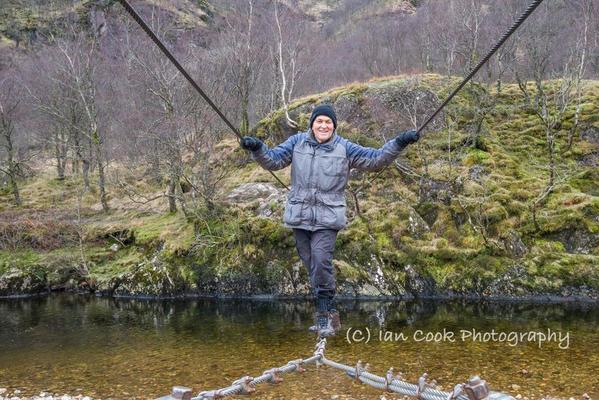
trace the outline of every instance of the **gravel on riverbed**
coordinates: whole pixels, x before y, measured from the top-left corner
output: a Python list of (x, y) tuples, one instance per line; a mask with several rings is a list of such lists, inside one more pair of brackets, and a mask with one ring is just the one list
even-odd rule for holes
[(73, 396), (65, 394), (62, 395), (54, 393), (41, 392), (37, 395), (29, 397), (21, 397), (21, 390), (17, 389), (10, 391), (5, 388), (0, 388), (0, 400), (93, 400), (91, 397), (83, 395), (77, 395)]

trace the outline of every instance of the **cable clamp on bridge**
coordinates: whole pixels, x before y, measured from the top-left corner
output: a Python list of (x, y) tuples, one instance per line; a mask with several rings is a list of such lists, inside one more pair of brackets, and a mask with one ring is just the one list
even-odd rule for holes
[(305, 368), (304, 369), (302, 365), (304, 362), (304, 360), (300, 358), (301, 359), (292, 360), (287, 363), (287, 365), (291, 365), (295, 367), (295, 371), (299, 373), (302, 373), (306, 371)]
[(354, 374), (353, 378), (357, 381), (359, 382), (361, 373), (364, 371), (363, 365), (361, 360), (358, 360), (355, 366), (354, 370)]
[(268, 375), (270, 375), (270, 379), (267, 381), (273, 384), (277, 384), (283, 382), (283, 378), (280, 375), (281, 371), (280, 369), (275, 367), (275, 368), (270, 369), (263, 372), (263, 374)]
[(244, 376), (233, 382), (233, 386), (238, 385), (241, 387), (240, 394), (249, 394), (256, 391), (255, 387), (252, 386), (252, 382), (254, 378), (250, 376)]
[(490, 390), (485, 380), (481, 379), (478, 375), (470, 378), (464, 386), (464, 390), (470, 400), (481, 400), (485, 398), (489, 395)]
[(418, 382), (415, 397), (420, 400), (422, 399), (421, 394), (427, 389), (425, 388), (431, 387), (431, 386), (428, 381), (428, 373), (424, 372), (422, 375), (418, 380)]
[(392, 392), (389, 388), (389, 387), (395, 379), (393, 375), (394, 371), (394, 367), (390, 367), (385, 376), (385, 386), (384, 390), (388, 392)]
[(449, 394), (447, 398), (447, 400), (454, 400), (458, 398), (463, 392), (464, 388), (464, 384), (457, 384), (453, 387), (455, 388)]

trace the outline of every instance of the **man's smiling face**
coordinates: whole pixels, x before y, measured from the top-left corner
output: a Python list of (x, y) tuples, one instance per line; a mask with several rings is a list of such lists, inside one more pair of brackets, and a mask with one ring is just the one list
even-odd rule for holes
[(333, 134), (334, 128), (334, 124), (331, 118), (324, 115), (318, 115), (314, 121), (311, 127), (315, 138), (319, 143), (323, 143), (329, 140)]

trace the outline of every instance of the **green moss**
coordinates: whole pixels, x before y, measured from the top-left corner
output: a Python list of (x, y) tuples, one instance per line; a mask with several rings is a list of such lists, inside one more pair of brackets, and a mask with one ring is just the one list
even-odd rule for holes
[(579, 174), (575, 177), (568, 182), (581, 192), (594, 196), (599, 196), (599, 172), (596, 167), (592, 169), (589, 169)]
[(107, 253), (94, 253), (92, 257), (94, 261), (90, 270), (91, 277), (100, 282), (107, 282), (130, 271), (140, 263), (146, 261), (146, 257), (136, 249), (132, 248), (121, 250), (115, 254)]
[(442, 288), (448, 288), (451, 284), (457, 277), (457, 273), (456, 272), (460, 267), (454, 263), (446, 262), (445, 263), (437, 264), (432, 266), (427, 269), (427, 271), (430, 277), (433, 278), (437, 285)]
[(533, 279), (533, 284), (537, 286), (536, 289), (543, 289), (557, 291), (564, 286), (574, 287), (583, 285), (595, 288), (599, 288), (599, 268), (597, 268), (598, 256), (587, 255), (576, 255), (564, 253), (553, 253), (540, 255), (528, 262), (528, 270)]
[(0, 250), (0, 275), (1, 275), (7, 272), (11, 269), (26, 269), (39, 263), (42, 258), (41, 254), (30, 249), (25, 249), (21, 250), (12, 251)]
[(183, 215), (178, 212), (173, 214), (153, 215), (136, 220), (132, 225), (137, 244), (151, 244), (156, 242), (160, 242), (164, 243), (165, 249), (171, 252), (176, 252), (180, 250), (189, 248), (193, 242), (194, 238), (193, 224), (189, 223)]
[(348, 262), (341, 260), (334, 260), (334, 266), (337, 271), (337, 275), (341, 282), (347, 282), (354, 283), (356, 284), (368, 279), (368, 275), (362, 268), (356, 267), (352, 265)]
[(508, 213), (504, 207), (498, 204), (491, 204), (489, 208), (484, 211), (483, 216), (487, 224), (492, 224), (497, 223), (503, 221), (508, 218)]
[(484, 151), (477, 149), (473, 148), (468, 151), (468, 155), (464, 158), (463, 163), (467, 166), (471, 166), (477, 164), (487, 164), (490, 160), (490, 154)]

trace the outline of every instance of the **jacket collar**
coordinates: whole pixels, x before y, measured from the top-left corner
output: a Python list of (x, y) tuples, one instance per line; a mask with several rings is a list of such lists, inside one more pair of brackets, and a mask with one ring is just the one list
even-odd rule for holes
[(328, 141), (323, 143), (319, 143), (315, 138), (313, 134), (312, 129), (307, 130), (307, 142), (312, 146), (317, 147), (324, 150), (328, 152), (333, 150), (338, 139), (336, 132), (335, 130), (331, 137)]

